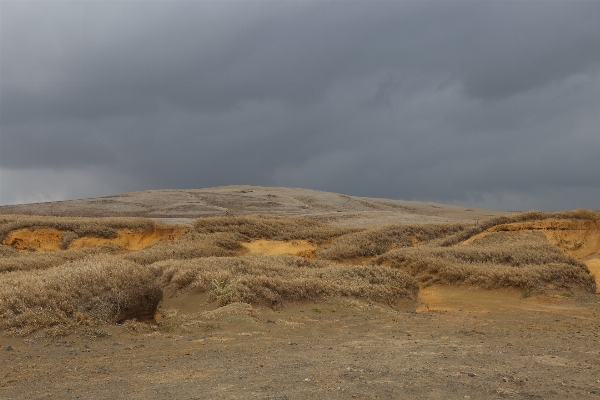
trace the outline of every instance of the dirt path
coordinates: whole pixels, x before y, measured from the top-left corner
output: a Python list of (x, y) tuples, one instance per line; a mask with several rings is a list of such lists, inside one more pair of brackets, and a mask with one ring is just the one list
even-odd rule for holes
[(258, 308), (247, 314), (220, 312), (211, 323), (194, 323), (194, 317), (181, 329), (168, 330), (168, 317), (158, 332), (133, 334), (123, 326), (95, 327), (92, 332), (110, 332), (108, 337), (88, 338), (83, 331), (61, 340), (0, 338), (0, 399), (91, 398), (138, 399), (247, 399), (360, 398), (365, 399), (420, 398), (459, 399), (472, 398), (600, 398), (600, 345), (598, 338), (600, 304), (595, 296), (584, 298), (521, 298), (518, 292), (491, 292), (435, 287), (426, 292), (431, 310), (417, 313), (399, 312), (353, 300), (336, 299), (324, 302), (290, 306), (279, 312)]

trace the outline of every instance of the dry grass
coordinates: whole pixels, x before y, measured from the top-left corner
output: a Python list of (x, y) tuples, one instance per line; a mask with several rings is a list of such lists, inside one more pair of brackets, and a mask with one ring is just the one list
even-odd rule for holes
[(525, 233), (500, 233), (492, 234), (470, 244), (447, 247), (424, 246), (416, 248), (394, 250), (375, 259), (373, 265), (386, 265), (406, 271), (424, 284), (465, 284), (488, 289), (510, 287), (536, 291), (582, 288), (595, 294), (596, 286), (595, 281), (584, 264), (566, 255), (548, 242), (543, 234), (537, 232)]
[(254, 215), (256, 216), (238, 217), (214, 217), (197, 219), (195, 223), (195, 229), (198, 233), (209, 234), (220, 232), (226, 232), (236, 235), (238, 240), (247, 241), (254, 239), (287, 240), (298, 239), (302, 239), (317, 243), (321, 243), (331, 238), (356, 231), (358, 229), (348, 228), (336, 227), (317, 221), (305, 218), (290, 217), (266, 215)]
[(155, 308), (162, 295), (162, 291), (156, 283), (153, 274), (148, 270), (134, 263), (114, 257), (103, 255), (67, 263), (59, 267), (38, 271), (3, 273), (0, 285), (0, 325), (10, 335), (26, 335), (36, 331), (46, 335), (56, 335), (68, 333), (78, 325), (88, 325), (98, 321), (107, 322), (114, 322), (136, 317), (147, 317), (153, 306)]
[(381, 255), (393, 248), (405, 248), (428, 242), (432, 240), (454, 234), (465, 229), (465, 225), (461, 224), (427, 224), (423, 225), (394, 225), (369, 229), (364, 231), (347, 234), (337, 238), (319, 248), (315, 253), (317, 257), (332, 260), (341, 260), (362, 257), (367, 257)]
[(8, 257), (16, 255), (18, 253), (17, 249), (7, 245), (0, 244), (0, 257)]
[(216, 300), (221, 305), (237, 302), (256, 304), (266, 304), (271, 307), (276, 308), (288, 302), (320, 299), (332, 296), (351, 296), (385, 303), (393, 305), (403, 301), (415, 301), (418, 291), (418, 284), (405, 272), (383, 267), (344, 266), (320, 260), (310, 260), (293, 256), (283, 256), (249, 255), (240, 257), (208, 258), (180, 261), (164, 261), (150, 266), (156, 271), (161, 286), (171, 295), (183, 290), (196, 289), (210, 293), (211, 299)]
[(600, 220), (600, 212), (579, 209), (574, 211), (552, 212), (531, 211), (508, 216), (494, 218), (486, 220), (452, 236), (440, 242), (440, 246), (451, 246), (463, 242), (471, 237), (483, 232), (490, 228), (497, 225), (531, 221), (538, 221), (546, 219), (586, 220)]
[(226, 233), (202, 234), (192, 231), (176, 239), (172, 242), (160, 241), (144, 249), (122, 255), (123, 258), (145, 265), (151, 264), (159, 261), (171, 259), (180, 260), (194, 258), (216, 256), (214, 257), (235, 256), (238, 250), (243, 248), (240, 242), (234, 239), (231, 234)]
[(79, 260), (92, 255), (105, 254), (114, 254), (123, 250), (120, 246), (112, 245), (105, 245), (100, 247), (51, 252), (40, 252), (20, 253), (16, 251), (12, 252), (7, 256), (0, 256), (0, 273), (5, 272), (19, 271), (40, 270), (59, 266), (67, 262)]

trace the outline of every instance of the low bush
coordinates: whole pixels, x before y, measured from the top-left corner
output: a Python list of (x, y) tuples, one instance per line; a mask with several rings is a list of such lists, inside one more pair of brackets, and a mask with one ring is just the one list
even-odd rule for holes
[(157, 274), (159, 283), (169, 295), (193, 288), (210, 293), (212, 299), (223, 305), (235, 302), (258, 304), (264, 303), (271, 307), (276, 308), (288, 302), (314, 300), (335, 296), (350, 296), (387, 303), (393, 305), (401, 301), (415, 301), (418, 293), (418, 286), (415, 280), (404, 272), (384, 267), (345, 266), (320, 260), (308, 260), (300, 257), (286, 256), (247, 255), (241, 257), (203, 258), (181, 261), (163, 261), (150, 266)]
[(416, 245), (428, 242), (434, 239), (447, 236), (466, 229), (464, 224), (426, 224), (424, 225), (394, 225), (369, 229), (364, 231), (350, 233), (334, 239), (330, 242), (320, 247), (315, 253), (317, 257), (336, 261), (360, 257), (367, 257), (376, 256), (384, 253), (393, 248), (399, 248), (412, 247)]
[(4, 273), (0, 282), (0, 325), (10, 335), (26, 335), (36, 331), (48, 335), (67, 333), (80, 324), (90, 324), (96, 321), (107, 322), (115, 322), (132, 318), (142, 319), (152, 317), (155, 309), (162, 296), (162, 291), (155, 281), (154, 276), (149, 270), (129, 261), (106, 255), (102, 255), (67, 263), (48, 270)]
[(5, 272), (20, 271), (41, 270), (59, 266), (67, 262), (72, 261), (79, 260), (89, 256), (103, 254), (114, 254), (123, 251), (122, 247), (115, 245), (106, 245), (92, 248), (73, 249), (64, 251), (46, 252), (32, 252), (20, 253), (15, 250), (6, 255), (0, 257), (0, 273)]
[(494, 233), (483, 239), (467, 245), (459, 245), (451, 247), (430, 247), (426, 246), (415, 248), (394, 250), (373, 260), (373, 265), (385, 265), (406, 271), (423, 284), (465, 284), (488, 289), (508, 287), (539, 291), (551, 288), (572, 288), (579, 287), (595, 294), (596, 286), (595, 281), (585, 264), (563, 253), (547, 241), (542, 233), (533, 232), (516, 234)]
[(256, 216), (234, 217), (218, 217), (200, 218), (195, 221), (195, 229), (198, 233), (209, 234), (221, 232), (225, 232), (237, 235), (237, 239), (244, 241), (259, 239), (281, 240), (302, 239), (317, 243), (321, 243), (333, 237), (340, 236), (347, 233), (358, 231), (356, 228), (348, 228), (336, 227), (317, 221), (305, 218), (290, 217), (266, 215), (254, 215)]

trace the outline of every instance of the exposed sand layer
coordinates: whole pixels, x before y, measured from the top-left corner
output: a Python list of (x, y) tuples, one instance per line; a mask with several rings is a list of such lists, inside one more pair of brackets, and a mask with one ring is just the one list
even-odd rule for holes
[(304, 240), (278, 241), (274, 241), (262, 239), (242, 244), (250, 253), (259, 254), (288, 254), (312, 258), (317, 247), (317, 245)]
[(524, 297), (521, 291), (510, 288), (491, 290), (487, 290), (465, 287), (435, 285), (420, 290), (419, 295), (421, 305), (417, 308), (417, 312), (439, 311), (454, 312), (460, 311), (490, 313), (488, 312), (501, 312), (508, 309), (549, 312), (557, 309), (564, 310), (578, 306), (569, 293), (559, 294), (550, 296), (538, 295), (531, 297)]
[[(177, 229), (151, 229), (139, 231), (127, 229), (117, 229), (118, 236), (114, 238), (86, 237), (78, 238), (74, 240), (68, 245), (67, 249), (94, 247), (109, 244), (117, 244), (129, 250), (139, 250), (149, 246), (162, 239), (170, 240), (171, 241), (185, 233), (185, 230)], [(13, 247), (20, 251), (36, 251), (40, 252), (61, 250), (61, 245), (65, 232), (55, 229), (43, 227), (36, 227), (20, 229), (10, 232), (2, 243)]]
[(32, 229), (26, 228), (15, 230), (9, 233), (2, 243), (13, 247), (20, 251), (52, 251), (61, 250), (61, 243), (64, 232), (51, 228), (40, 227)]

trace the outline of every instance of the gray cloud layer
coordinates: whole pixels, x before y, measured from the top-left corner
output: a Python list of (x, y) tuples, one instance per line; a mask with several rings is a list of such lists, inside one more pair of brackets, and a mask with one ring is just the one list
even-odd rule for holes
[(70, 2), (46, 2), (1, 2), (0, 24), (0, 203), (105, 195), (128, 190), (201, 187), (239, 183), (307, 187), (357, 195), (451, 202), (503, 209), (599, 207), (600, 166), (600, 2)]

